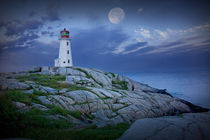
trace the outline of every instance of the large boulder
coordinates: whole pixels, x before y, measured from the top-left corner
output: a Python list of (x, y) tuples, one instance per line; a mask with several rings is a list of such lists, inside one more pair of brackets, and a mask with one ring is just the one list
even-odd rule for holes
[(84, 72), (85, 70), (87, 74), (92, 78), (93, 78), (94, 81), (99, 84), (104, 86), (105, 87), (110, 87), (111, 89), (112, 85), (112, 80), (107, 76), (103, 73), (99, 72), (101, 71), (96, 71), (91, 69), (83, 68)]
[(89, 87), (90, 91), (91, 90), (99, 96), (103, 98), (104, 97), (110, 97), (110, 98), (114, 97), (118, 97), (123, 96), (119, 93), (108, 89), (100, 88)]
[(70, 76), (66, 76), (66, 81), (72, 84), (82, 83), (83, 82), (85, 84), (89, 83), (93, 83), (94, 81), (91, 79), (89, 79), (83, 76), (76, 76), (68, 75)]
[(100, 98), (91, 92), (84, 90), (76, 90), (78, 91), (73, 91), (65, 93), (65, 96), (67, 96), (73, 99), (76, 103), (80, 103), (91, 102), (95, 101)]
[(85, 73), (75, 69), (71, 68), (66, 68), (66, 74), (69, 75), (77, 76), (81, 76), (85, 77), (87, 75)]
[(58, 93), (58, 90), (53, 88), (39, 85), (35, 84), (31, 84), (31, 85), (34, 89), (43, 93), (56, 94)]
[(15, 79), (9, 79), (1, 78), (0, 81), (0, 90), (17, 90), (15, 89), (25, 90), (30, 88), (30, 86), (24, 83), (20, 82)]
[(210, 112), (206, 112), (208, 113), (196, 113), (184, 114), (181, 116), (172, 116), (157, 118), (150, 118), (140, 119), (138, 120), (134, 123), (132, 125), (118, 140), (126, 140), (130, 139), (135, 140), (148, 139), (152, 140), (163, 139), (177, 140), (181, 139), (190, 140), (200, 140), (198, 139), (206, 140), (210, 139), (209, 129), (210, 127)]

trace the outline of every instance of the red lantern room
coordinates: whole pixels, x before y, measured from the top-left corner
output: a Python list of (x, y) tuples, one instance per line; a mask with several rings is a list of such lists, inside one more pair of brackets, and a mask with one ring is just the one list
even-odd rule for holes
[(64, 27), (64, 30), (60, 32), (61, 36), (61, 38), (69, 38), (69, 31), (67, 31)]

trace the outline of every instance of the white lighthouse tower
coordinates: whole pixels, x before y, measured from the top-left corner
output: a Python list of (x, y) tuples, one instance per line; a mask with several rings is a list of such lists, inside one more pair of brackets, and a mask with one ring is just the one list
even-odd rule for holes
[(66, 67), (73, 66), (72, 56), (71, 51), (71, 46), (70, 42), (69, 31), (67, 31), (64, 27), (64, 30), (60, 32), (60, 40), (59, 38), (60, 42), (59, 54), (59, 58), (55, 59), (55, 67)]

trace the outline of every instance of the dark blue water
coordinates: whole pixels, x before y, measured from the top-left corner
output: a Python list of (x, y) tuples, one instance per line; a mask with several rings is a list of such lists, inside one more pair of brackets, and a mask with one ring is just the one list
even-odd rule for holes
[(146, 73), (132, 74), (126, 75), (129, 77), (135, 80), (140, 82), (145, 83), (153, 87), (161, 89), (165, 89), (174, 96), (189, 101), (194, 104), (209, 108), (210, 108), (210, 72), (200, 72), (198, 73)]

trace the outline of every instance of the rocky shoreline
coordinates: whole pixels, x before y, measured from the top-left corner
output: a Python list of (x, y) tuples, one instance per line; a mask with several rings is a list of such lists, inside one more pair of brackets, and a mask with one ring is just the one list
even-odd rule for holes
[(61, 118), (67, 120), (77, 126), (92, 124), (96, 124), (98, 127), (102, 127), (108, 124), (115, 124), (123, 122), (131, 123), (138, 119), (145, 118), (162, 117), (160, 116), (177, 115), (183, 113), (202, 112), (209, 111), (207, 109), (197, 106), (178, 98), (173, 97), (164, 90), (156, 89), (123, 76), (109, 72), (104, 72), (100, 70), (94, 69), (75, 67), (62, 68), (52, 67), (33, 67), (30, 71), (11, 73), (1, 73), (0, 78), (0, 88), (1, 92), (12, 91), (17, 90), (27, 95), (39, 93), (36, 97), (38, 102), (31, 101), (30, 104), (13, 100), (13, 103), (19, 111), (26, 112), (34, 108), (46, 111), (50, 109), (49, 105), (57, 106), (68, 111), (78, 111), (81, 115), (79, 119), (71, 115), (64, 116), (60, 114), (52, 115), (50, 117), (55, 119), (59, 119)]

